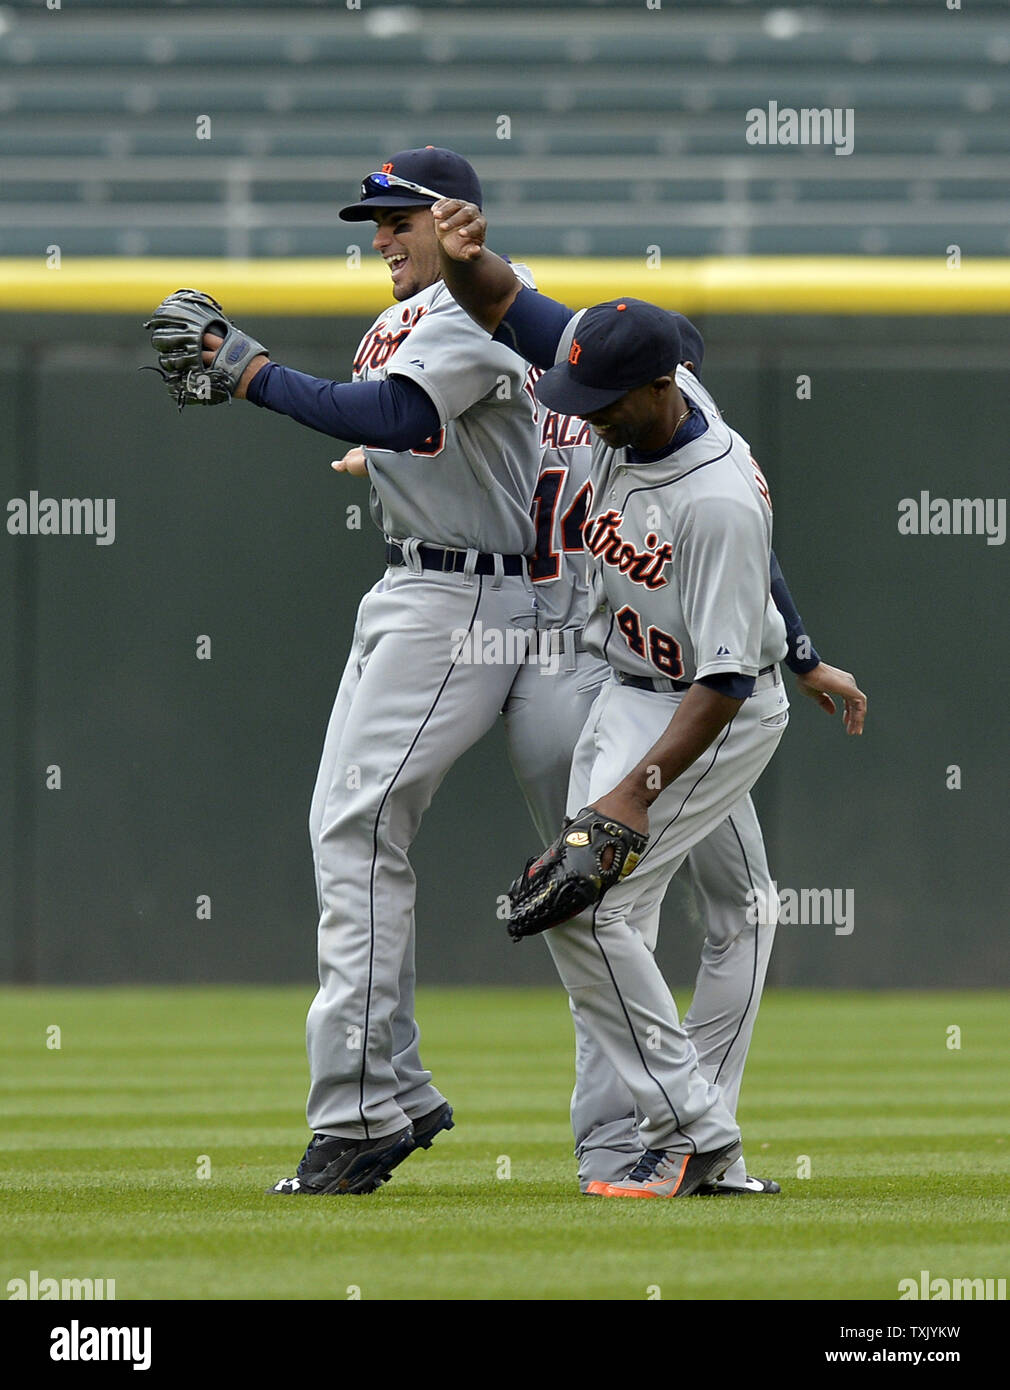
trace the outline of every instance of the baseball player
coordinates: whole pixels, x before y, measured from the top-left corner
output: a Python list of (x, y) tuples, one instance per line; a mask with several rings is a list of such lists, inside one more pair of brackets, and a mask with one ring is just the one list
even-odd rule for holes
[[(726, 427), (707, 392), (679, 366), (686, 356), (677, 317), (634, 299), (596, 306), (577, 314), (522, 287), (507, 266), (483, 247), (486, 224), (478, 211), (450, 200), (435, 207), (447, 285), (480, 324), (547, 371), (536, 387), (541, 401), (593, 425), (592, 499), (583, 534), (590, 557), (590, 615), (584, 640), (613, 667), (575, 749), (567, 801), (571, 816), (582, 806), (648, 844), (633, 872), (591, 910), (549, 932), (548, 944), (592, 1045), (608, 1058), (639, 1110), (639, 1157), (616, 1180), (593, 1179), (584, 1190), (607, 1197), (675, 1197), (706, 1189), (735, 1167), (741, 1155), (734, 1099), (705, 1074), (652, 955), (661, 901), (670, 878), (691, 850), (729, 819), (751, 886), (771, 887), (749, 791), (773, 753), (789, 716), (778, 663), (787, 653), (786, 624), (771, 598), (771, 509), (767, 486), (742, 439)], [(767, 951), (751, 942), (754, 1005)], [(543, 874), (556, 846), (527, 872)], [(714, 1001), (718, 972), (709, 961)]]
[[(452, 1110), (421, 1063), (414, 1011), (414, 876), (408, 856), (424, 810), (453, 762), (493, 725), (525, 654), (525, 636), (534, 623), (527, 559), (535, 540), (530, 508), (539, 458), (530, 398), (522, 390), (527, 365), (511, 347), (491, 341), (456, 304), (443, 285), (430, 205), (446, 193), (480, 205), (480, 181), (467, 161), (452, 151), (428, 147), (396, 154), (362, 182), (360, 200), (340, 211), (345, 221), (375, 221), (374, 248), (389, 266), (395, 303), (378, 317), (357, 348), (351, 384), (320, 380), (270, 362), (262, 349), (252, 357), (232, 393), (333, 436), (366, 442), (373, 512), (386, 536), (386, 571), (360, 603), (352, 644), (327, 731), (309, 818), (319, 907), (319, 989), (307, 1016), (307, 1046), (311, 1077), (306, 1117), (314, 1134), (295, 1173), (269, 1190), (286, 1196), (374, 1192), (404, 1158), (452, 1125)], [(240, 363), (254, 351), (222, 317), (224, 332), (205, 336), (203, 362), (213, 385), (233, 357)], [(167, 301), (152, 321), (163, 371), (170, 375), (184, 351), (173, 336), (178, 308)], [(503, 642), (500, 661), (466, 660), (466, 641), (488, 630), (523, 639)]]

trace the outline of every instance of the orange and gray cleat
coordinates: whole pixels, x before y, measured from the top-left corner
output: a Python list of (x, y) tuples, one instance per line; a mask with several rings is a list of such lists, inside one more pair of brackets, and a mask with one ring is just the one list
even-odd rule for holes
[(672, 1198), (692, 1195), (702, 1186), (716, 1182), (743, 1151), (739, 1139), (720, 1148), (704, 1153), (687, 1154), (671, 1151), (647, 1150), (625, 1179), (609, 1184), (591, 1183), (586, 1191), (598, 1196), (637, 1198)]

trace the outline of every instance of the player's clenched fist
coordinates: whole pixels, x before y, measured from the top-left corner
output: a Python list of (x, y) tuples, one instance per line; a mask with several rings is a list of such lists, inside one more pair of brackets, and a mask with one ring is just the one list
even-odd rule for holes
[(456, 199), (442, 199), (432, 206), (435, 229), (444, 253), (451, 258), (462, 261), (472, 260), (480, 254), (486, 237), (487, 221), (477, 205)]

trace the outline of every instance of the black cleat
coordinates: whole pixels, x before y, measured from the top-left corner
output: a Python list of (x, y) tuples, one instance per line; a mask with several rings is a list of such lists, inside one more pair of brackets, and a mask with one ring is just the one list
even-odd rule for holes
[(317, 1134), (310, 1142), (293, 1178), (282, 1179), (266, 1191), (280, 1195), (362, 1195), (373, 1192), (388, 1179), (393, 1168), (410, 1154), (414, 1147), (413, 1127), (409, 1125), (394, 1134), (377, 1139), (363, 1139)]
[(447, 1102), (443, 1102), (438, 1108), (413, 1121), (413, 1147), (429, 1149), (438, 1133), (452, 1129), (454, 1126), (452, 1106)]
[(440, 1106), (399, 1132), (379, 1140), (359, 1140), (317, 1133), (310, 1142), (293, 1178), (282, 1179), (266, 1192), (279, 1195), (363, 1195), (373, 1192), (390, 1179), (393, 1170), (417, 1148), (430, 1148), (437, 1134), (454, 1127), (452, 1107), (445, 1101)]

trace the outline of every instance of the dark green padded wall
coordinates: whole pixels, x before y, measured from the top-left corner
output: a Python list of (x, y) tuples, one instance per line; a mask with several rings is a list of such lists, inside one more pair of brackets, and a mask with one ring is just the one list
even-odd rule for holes
[[(381, 575), (380, 540), (367, 518), (365, 485), (330, 472), (340, 444), (244, 404), (177, 415), (153, 374), (137, 375), (145, 340), (132, 319), (7, 319), (0, 362), (2, 496), (116, 497), (116, 543), (102, 548), (86, 537), (0, 537), (3, 758), (0, 792), (0, 975), (44, 982), (301, 980), (313, 988), (315, 907), (306, 820), (317, 757), (361, 593)], [(1008, 985), (1007, 919), (1007, 549), (976, 537), (900, 537), (897, 504), (906, 495), (1006, 497), (1010, 424), (1005, 320), (714, 319), (706, 322), (706, 380), (765, 468), (776, 505), (776, 547), (808, 627), (826, 658), (853, 669), (871, 697), (867, 736), (850, 741), (808, 701), (795, 697), (790, 730), (756, 793), (779, 886), (853, 890), (854, 932), (837, 936), (832, 926), (781, 926), (771, 975), (779, 985)], [(422, 980), (508, 982), (553, 979), (543, 943), (508, 944), (491, 905), (534, 844), (497, 730), (447, 777), (417, 841), (419, 966)], [(345, 377), (361, 321), (249, 321), (279, 359), (321, 375)], [(671, 890), (659, 952), (671, 980), (693, 979), (701, 930), (685, 884)], [(47, 765), (60, 764), (62, 789), (45, 790)], [(947, 765), (961, 766), (962, 790), (946, 790)], [(212, 660), (195, 659), (198, 635), (211, 636)], [(347, 529), (345, 508), (362, 506), (362, 530)], [(196, 918), (198, 895), (211, 895), (211, 920)], [(811, 399), (796, 399), (799, 375), (811, 376)]]

